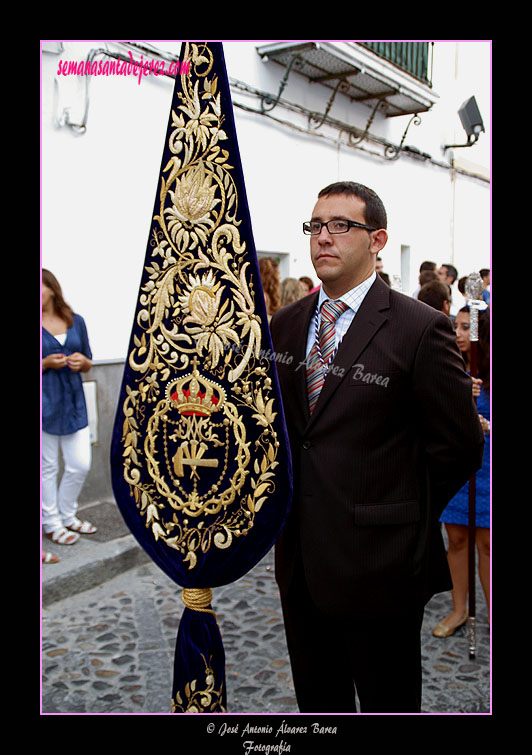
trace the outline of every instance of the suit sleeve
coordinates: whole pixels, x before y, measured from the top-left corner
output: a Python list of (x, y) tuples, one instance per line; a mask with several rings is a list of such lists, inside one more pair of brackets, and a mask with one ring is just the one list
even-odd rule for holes
[(431, 495), (435, 510), (439, 516), (449, 501), (481, 466), (484, 442), (484, 437), (475, 403), (472, 396), (472, 382), (465, 370), (462, 357), (456, 345), (455, 335), (447, 316), (438, 314), (427, 326), (420, 340), (416, 356), (414, 372), (414, 390), (417, 402), (431, 490)]

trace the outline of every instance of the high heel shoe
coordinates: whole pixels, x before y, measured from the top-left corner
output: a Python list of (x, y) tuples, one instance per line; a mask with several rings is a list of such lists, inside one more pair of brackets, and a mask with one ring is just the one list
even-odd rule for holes
[(436, 637), (442, 638), (446, 638), (453, 635), (459, 627), (463, 626), (469, 618), (467, 610), (457, 624), (450, 626), (442, 622), (440, 622), (436, 625), (432, 631), (432, 635)]

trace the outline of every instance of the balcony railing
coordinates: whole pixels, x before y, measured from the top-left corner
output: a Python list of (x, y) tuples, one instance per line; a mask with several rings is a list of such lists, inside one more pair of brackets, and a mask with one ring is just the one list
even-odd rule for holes
[(431, 78), (431, 63), (432, 43), (428, 42), (361, 42), (360, 44), (409, 74), (432, 87)]

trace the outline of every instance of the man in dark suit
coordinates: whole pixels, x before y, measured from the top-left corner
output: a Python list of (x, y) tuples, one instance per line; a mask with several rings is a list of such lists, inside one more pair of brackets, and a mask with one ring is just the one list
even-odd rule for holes
[(298, 704), (301, 712), (328, 713), (356, 712), (356, 694), (362, 712), (420, 712), (421, 694), (420, 632), (425, 602), (436, 592), (452, 589), (438, 518), (448, 501), (481, 465), (483, 436), (472, 396), (472, 386), (456, 344), (449, 318), (424, 304), (390, 289), (375, 273), (375, 258), (387, 242), (386, 213), (379, 197), (369, 188), (346, 181), (321, 190), (310, 222), (303, 225), (310, 238), (311, 260), (322, 283), (321, 290), (279, 310), (272, 318), (271, 329), (278, 371), (294, 467), (294, 497), (290, 517), (276, 546), (276, 576), (281, 595), (287, 639)]

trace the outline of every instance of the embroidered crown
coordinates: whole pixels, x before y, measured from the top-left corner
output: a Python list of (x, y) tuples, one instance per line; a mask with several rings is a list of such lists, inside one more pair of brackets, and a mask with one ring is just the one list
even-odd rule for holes
[(196, 415), (208, 417), (215, 411), (219, 411), (225, 402), (226, 394), (222, 387), (202, 376), (197, 369), (198, 360), (195, 356), (192, 361), (193, 371), (185, 375), (169, 384), (167, 392), (172, 403), (182, 415)]

